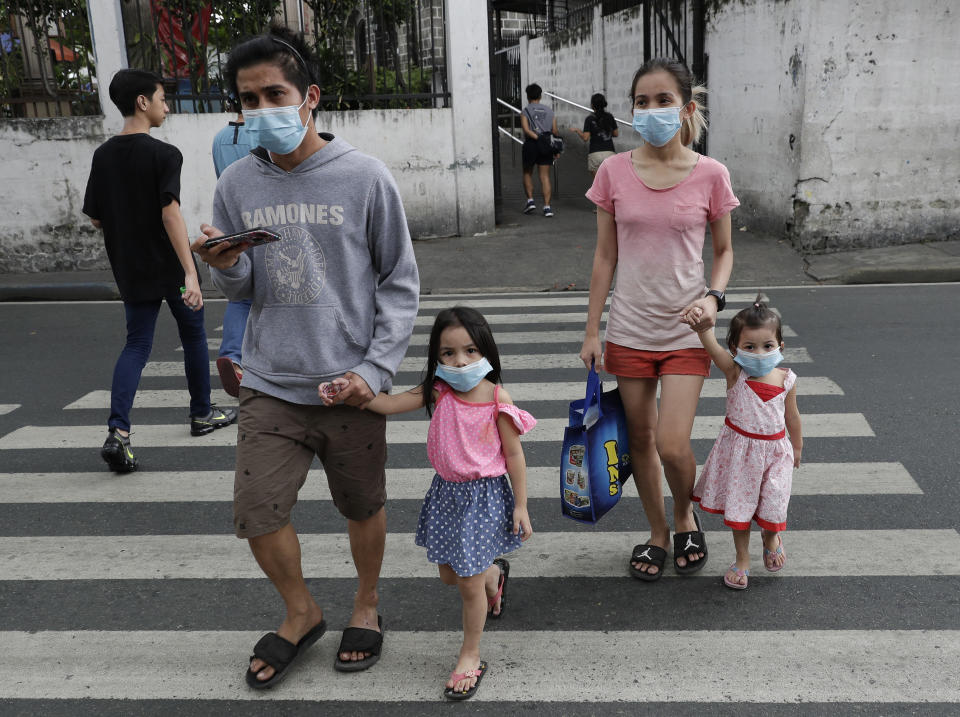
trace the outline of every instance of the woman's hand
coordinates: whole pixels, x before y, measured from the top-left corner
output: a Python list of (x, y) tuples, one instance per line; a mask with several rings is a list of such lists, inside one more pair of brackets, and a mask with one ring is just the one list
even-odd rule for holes
[(240, 255), (248, 246), (242, 243), (232, 246), (228, 243), (222, 243), (209, 248), (203, 247), (204, 241), (225, 235), (223, 232), (214, 226), (203, 223), (201, 227), (202, 235), (190, 247), (192, 251), (196, 252), (205, 263), (218, 269), (228, 269), (236, 264)]
[(603, 366), (603, 352), (601, 343), (598, 337), (585, 337), (579, 356), (588, 370), (593, 365), (598, 372)]
[(182, 300), (187, 307), (194, 311), (199, 311), (203, 306), (203, 300), (198, 278), (195, 273), (184, 276), (184, 290), (181, 296)]
[(526, 508), (515, 507), (513, 514), (513, 535), (519, 535), (524, 543), (533, 533), (528, 512)]
[(697, 300), (685, 307), (681, 313), (681, 320), (689, 325), (693, 331), (699, 333), (713, 328), (716, 324), (717, 310), (717, 303), (713, 296), (708, 296)]
[(338, 377), (329, 382), (319, 383), (318, 390), (318, 394), (325, 406), (333, 406), (337, 401), (338, 394), (349, 385), (349, 381), (343, 377)]

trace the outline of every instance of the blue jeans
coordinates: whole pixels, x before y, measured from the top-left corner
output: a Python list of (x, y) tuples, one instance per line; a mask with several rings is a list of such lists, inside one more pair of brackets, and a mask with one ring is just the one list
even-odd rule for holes
[[(143, 369), (151, 353), (156, 321), (162, 301), (158, 299), (144, 302), (124, 302), (127, 328), (126, 343), (115, 365), (111, 395), (111, 413), (108, 423), (109, 427), (130, 431), (129, 416)], [(210, 409), (210, 371), (203, 310), (195, 311), (187, 308), (177, 290), (164, 297), (173, 316), (177, 322), (180, 339), (183, 346), (185, 371), (190, 395), (190, 416), (205, 415)]]
[(229, 301), (224, 314), (222, 338), (218, 356), (230, 358), (234, 363), (242, 365), (242, 346), (245, 329), (251, 305), (250, 298), (238, 301)]

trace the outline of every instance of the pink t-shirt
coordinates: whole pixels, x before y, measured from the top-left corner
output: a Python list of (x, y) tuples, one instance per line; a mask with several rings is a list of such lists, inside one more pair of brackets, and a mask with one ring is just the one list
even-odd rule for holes
[(740, 203), (733, 194), (726, 166), (702, 154), (691, 173), (676, 185), (666, 189), (652, 189), (646, 186), (634, 169), (629, 151), (604, 160), (586, 197), (615, 217), (618, 253), (617, 276), (605, 336), (607, 341), (638, 350), (661, 351), (702, 347), (697, 335), (680, 321), (680, 312), (689, 303), (704, 296), (706, 289), (702, 256), (706, 225), (728, 213)]
[(439, 392), (429, 427), (427, 443), (428, 457), (434, 469), (444, 480), (459, 482), (500, 476), (506, 473), (506, 465), (496, 421), (501, 412), (510, 416), (517, 430), (521, 435), (534, 427), (536, 422), (532, 415), (511, 404), (499, 403), (499, 386), (495, 387), (494, 401), (482, 403), (467, 402), (459, 398), (445, 382), (437, 380), (433, 386)]

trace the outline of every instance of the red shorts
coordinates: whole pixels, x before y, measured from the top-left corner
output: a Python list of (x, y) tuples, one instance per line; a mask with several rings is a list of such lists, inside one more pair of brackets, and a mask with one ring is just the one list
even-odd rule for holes
[(604, 367), (607, 372), (619, 377), (630, 378), (657, 378), (664, 375), (690, 375), (709, 376), (711, 358), (704, 348), (692, 348), (664, 351), (648, 351), (629, 348), (607, 341), (605, 350)]

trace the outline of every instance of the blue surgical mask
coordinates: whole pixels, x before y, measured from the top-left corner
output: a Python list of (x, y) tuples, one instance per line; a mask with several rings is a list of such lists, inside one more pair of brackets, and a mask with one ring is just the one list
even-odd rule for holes
[(486, 357), (478, 361), (462, 367), (457, 367), (440, 364), (437, 365), (435, 376), (444, 381), (453, 389), (460, 392), (465, 392), (469, 391), (479, 384), (493, 369)]
[(307, 127), (301, 121), (299, 111), (307, 101), (306, 97), (300, 106), (271, 107), (260, 109), (243, 109), (245, 130), (254, 146), (260, 146), (276, 154), (283, 155), (292, 153), (301, 143), (307, 131)]
[(661, 147), (668, 143), (679, 131), (682, 123), (679, 115), (682, 108), (678, 106), (665, 108), (647, 109), (635, 109), (633, 113), (633, 128), (640, 134), (644, 141), (656, 147)]
[(734, 361), (746, 371), (749, 376), (760, 377), (767, 375), (783, 361), (783, 356), (781, 350), (777, 348), (767, 353), (756, 353), (748, 352), (738, 349)]

